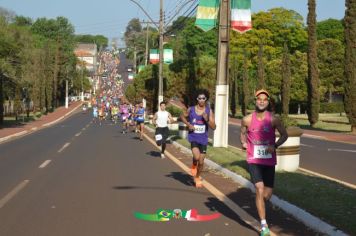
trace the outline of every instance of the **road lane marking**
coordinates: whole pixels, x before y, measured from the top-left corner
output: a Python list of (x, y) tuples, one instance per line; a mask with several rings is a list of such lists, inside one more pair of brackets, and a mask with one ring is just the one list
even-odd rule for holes
[(44, 168), (52, 161), (50, 160), (46, 160), (46, 161), (42, 163), (39, 167), (40, 168)]
[(356, 153), (356, 150), (350, 150), (342, 149), (338, 149), (328, 148), (328, 151), (336, 151), (349, 152)]
[(81, 135), (81, 132), (80, 132), (75, 135), (77, 137)]
[(1, 199), (0, 200), (0, 209), (8, 202), (18, 193), (29, 183), (29, 180), (25, 180), (19, 184), (5, 196)]
[(59, 150), (58, 151), (59, 154), (61, 152), (71, 144), (69, 143), (65, 143), (67, 144), (63, 144), (65, 145)]
[[(203, 182), (203, 186), (218, 199), (222, 202), (239, 216), (241, 220), (248, 224), (258, 231), (259, 231), (260, 227), (260, 222), (259, 222), (229, 198), (223, 193), (216, 188), (206, 180), (204, 178)], [(173, 155), (169, 152), (167, 151), (166, 150), (165, 155), (188, 174), (190, 175), (190, 169), (184, 163), (180, 161)], [(148, 141), (153, 144), (156, 148), (160, 150), (160, 147), (157, 146), (155, 141), (148, 136), (147, 134), (143, 134)], [(271, 231), (270, 234), (272, 236), (276, 236), (276, 234)]]
[(351, 188), (356, 189), (356, 185), (354, 185), (350, 183), (339, 180), (325, 175), (315, 172), (299, 167), (298, 169), (302, 171), (316, 176), (330, 180), (338, 183)]
[(307, 134), (302, 134), (302, 137), (312, 138), (315, 139), (326, 140), (326, 138), (322, 136)]
[(300, 146), (304, 146), (313, 148), (315, 146), (304, 144), (301, 143)]

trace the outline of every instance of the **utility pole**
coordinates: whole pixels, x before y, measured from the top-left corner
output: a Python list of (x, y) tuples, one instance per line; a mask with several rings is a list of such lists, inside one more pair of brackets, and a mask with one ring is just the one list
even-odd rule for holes
[(229, 30), (230, 8), (230, 0), (221, 0), (220, 6), (219, 19), (219, 32), (218, 53), (217, 76), (216, 88), (215, 111), (216, 129), (214, 133), (213, 146), (216, 147), (228, 147), (228, 110), (229, 105), (228, 101), (229, 95), (228, 69), (229, 55)]
[(159, 105), (163, 100), (163, 33), (164, 35), (163, 28), (164, 24), (163, 19), (163, 0), (160, 0), (160, 11), (159, 30), (159, 79), (158, 98), (158, 111), (159, 109)]
[(147, 23), (146, 26), (146, 44), (145, 59), (145, 66), (149, 65), (148, 64), (148, 42), (149, 42), (148, 38), (149, 34), (149, 30), (148, 25), (149, 27), (149, 22), (145, 22)]

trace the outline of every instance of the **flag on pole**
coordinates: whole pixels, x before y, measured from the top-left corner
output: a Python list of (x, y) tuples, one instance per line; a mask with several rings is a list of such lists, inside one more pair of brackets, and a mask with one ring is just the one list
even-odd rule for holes
[(131, 80), (135, 79), (134, 78), (134, 74), (133, 73), (129, 73), (128, 75), (128, 79)]
[(219, 0), (199, 0), (199, 5), (197, 9), (197, 13), (195, 25), (200, 28), (204, 31), (208, 31), (212, 29), (216, 26), (218, 13), (219, 7)]
[(243, 33), (252, 29), (251, 12), (251, 0), (231, 0), (231, 28), (236, 31), (242, 33)]
[(173, 50), (171, 49), (164, 49), (163, 58), (164, 58), (164, 62), (165, 64), (169, 64), (173, 63)]
[(150, 59), (150, 63), (153, 64), (157, 64), (159, 61), (159, 50), (157, 49), (150, 49), (150, 57), (149, 57)]

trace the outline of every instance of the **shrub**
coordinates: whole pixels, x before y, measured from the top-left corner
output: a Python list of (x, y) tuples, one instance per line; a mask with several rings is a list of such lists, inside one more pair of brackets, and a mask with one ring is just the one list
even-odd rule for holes
[(166, 110), (174, 117), (179, 117), (182, 112), (182, 109), (179, 108), (175, 106), (167, 106)]
[(321, 103), (320, 106), (320, 113), (340, 113), (345, 112), (344, 109), (344, 104), (340, 102), (336, 102), (338, 103)]

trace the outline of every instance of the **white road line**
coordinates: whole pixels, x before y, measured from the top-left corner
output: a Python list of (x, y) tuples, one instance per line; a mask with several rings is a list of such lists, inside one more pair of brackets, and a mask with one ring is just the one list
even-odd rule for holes
[(0, 200), (0, 209), (8, 202), (19, 192), (29, 183), (29, 180), (25, 180), (19, 184), (11, 191), (5, 196), (1, 199)]
[(302, 134), (303, 137), (305, 137), (317, 139), (326, 140), (326, 138), (322, 136), (307, 134)]
[(313, 147), (315, 146), (304, 144), (301, 143), (300, 146)]
[(50, 160), (46, 160), (46, 161), (42, 163), (39, 167), (40, 168), (44, 168), (52, 161)]
[(77, 137), (81, 135), (81, 132), (80, 132), (75, 135)]
[(351, 188), (356, 189), (356, 185), (353, 185), (353, 184), (342, 181), (328, 176), (315, 172), (302, 168), (299, 167), (298, 169), (302, 171), (316, 176), (330, 180), (338, 183)]
[(356, 153), (356, 150), (350, 150), (342, 149), (338, 149), (328, 148), (328, 151), (336, 151), (349, 152)]
[(59, 154), (61, 152), (71, 144), (69, 143), (65, 143), (67, 144), (63, 144), (65, 145), (59, 150), (58, 151)]

